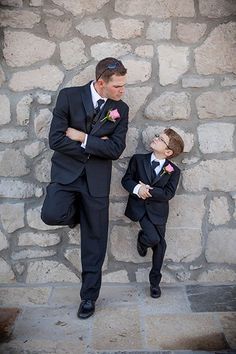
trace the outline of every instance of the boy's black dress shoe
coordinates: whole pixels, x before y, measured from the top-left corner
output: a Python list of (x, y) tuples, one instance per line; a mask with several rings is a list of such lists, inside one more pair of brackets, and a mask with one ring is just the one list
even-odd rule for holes
[(161, 290), (159, 286), (155, 287), (152, 287), (151, 285), (150, 290), (150, 296), (153, 298), (159, 298), (161, 295)]
[(81, 319), (86, 319), (90, 317), (95, 311), (95, 301), (91, 300), (82, 300), (78, 311), (77, 316)]
[(139, 240), (140, 237), (142, 233), (142, 230), (140, 230), (138, 234), (137, 243), (137, 250), (139, 254), (141, 257), (145, 257), (147, 253), (147, 249)]

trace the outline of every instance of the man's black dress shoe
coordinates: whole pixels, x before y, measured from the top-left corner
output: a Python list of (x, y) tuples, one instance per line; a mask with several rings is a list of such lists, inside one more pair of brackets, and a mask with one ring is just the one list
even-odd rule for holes
[(147, 253), (147, 249), (139, 240), (140, 237), (142, 233), (142, 230), (140, 230), (138, 234), (137, 243), (137, 250), (139, 254), (141, 257), (145, 257)]
[(161, 295), (161, 290), (159, 286), (155, 287), (152, 287), (151, 285), (150, 290), (150, 296), (153, 298), (159, 298)]
[(77, 316), (81, 319), (86, 319), (90, 317), (95, 311), (95, 301), (89, 300), (82, 300), (78, 311)]

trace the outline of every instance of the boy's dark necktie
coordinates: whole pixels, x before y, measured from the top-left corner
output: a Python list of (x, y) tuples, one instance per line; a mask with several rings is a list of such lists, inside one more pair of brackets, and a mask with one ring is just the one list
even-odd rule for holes
[(155, 179), (156, 175), (155, 168), (160, 165), (160, 162), (159, 161), (153, 160), (151, 164), (151, 175), (152, 181)]

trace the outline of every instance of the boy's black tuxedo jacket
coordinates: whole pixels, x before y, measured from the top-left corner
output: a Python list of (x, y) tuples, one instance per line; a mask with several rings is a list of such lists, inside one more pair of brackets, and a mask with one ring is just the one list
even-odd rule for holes
[[(65, 88), (60, 91), (54, 111), (49, 136), (49, 144), (51, 149), (55, 151), (52, 158), (51, 181), (67, 185), (75, 181), (80, 175), (85, 167), (87, 178), (89, 191), (92, 196), (99, 197), (104, 197), (109, 195), (110, 187), (112, 160), (117, 160), (125, 148), (125, 140), (128, 127), (128, 107), (122, 100), (116, 101), (108, 99), (100, 112), (100, 116), (92, 130), (89, 133), (88, 123), (94, 117), (94, 108), (92, 100), (90, 87), (91, 81), (84, 86), (78, 87)], [(86, 149), (82, 148), (80, 142), (74, 141), (66, 137), (65, 133), (68, 127), (74, 128), (89, 134), (87, 140)], [(118, 109), (120, 116), (115, 123), (108, 121), (101, 121), (108, 111), (109, 110)], [(106, 135), (109, 139), (105, 141), (99, 138)]]
[[(151, 179), (151, 153), (147, 154), (137, 154), (132, 157), (130, 161), (126, 172), (122, 180), (122, 186), (130, 193), (128, 200), (125, 215), (133, 221), (137, 221), (141, 219), (146, 212), (153, 224), (162, 225), (166, 223), (169, 211), (169, 205), (168, 201), (175, 195), (180, 176), (180, 169), (170, 161), (166, 160), (161, 172), (156, 177), (152, 183)], [(133, 194), (134, 187), (139, 183), (139, 181), (149, 185), (154, 188), (150, 192), (152, 196), (144, 200), (140, 198), (135, 194)], [(171, 174), (165, 173), (162, 174), (164, 167), (169, 164), (175, 169)]]

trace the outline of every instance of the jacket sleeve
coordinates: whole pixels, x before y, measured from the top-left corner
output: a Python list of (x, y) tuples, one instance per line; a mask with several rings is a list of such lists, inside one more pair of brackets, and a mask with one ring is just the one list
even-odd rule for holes
[(137, 181), (135, 180), (136, 172), (136, 159), (135, 155), (133, 155), (129, 162), (129, 164), (126, 172), (121, 181), (122, 186), (131, 194), (133, 194), (133, 191), (136, 185), (137, 185)]
[(151, 195), (152, 195), (151, 200), (163, 202), (168, 201), (174, 197), (178, 184), (180, 176), (180, 171), (179, 169), (174, 172), (171, 175), (167, 183), (164, 187), (153, 187), (153, 189), (149, 191)]
[(120, 156), (124, 150), (126, 146), (126, 136), (128, 128), (128, 106), (124, 115), (120, 120), (116, 127), (114, 131), (109, 137), (109, 139), (104, 140), (98, 137), (92, 135), (88, 135), (87, 143), (86, 145), (85, 152), (105, 159), (117, 160)]
[(56, 105), (53, 112), (53, 117), (50, 129), (49, 136), (49, 145), (52, 150), (68, 155), (78, 160), (83, 162), (87, 160), (87, 155), (82, 147), (80, 142), (74, 141), (66, 137), (65, 133), (69, 125), (69, 114), (70, 116), (68, 98), (65, 90), (63, 89), (59, 93)]

